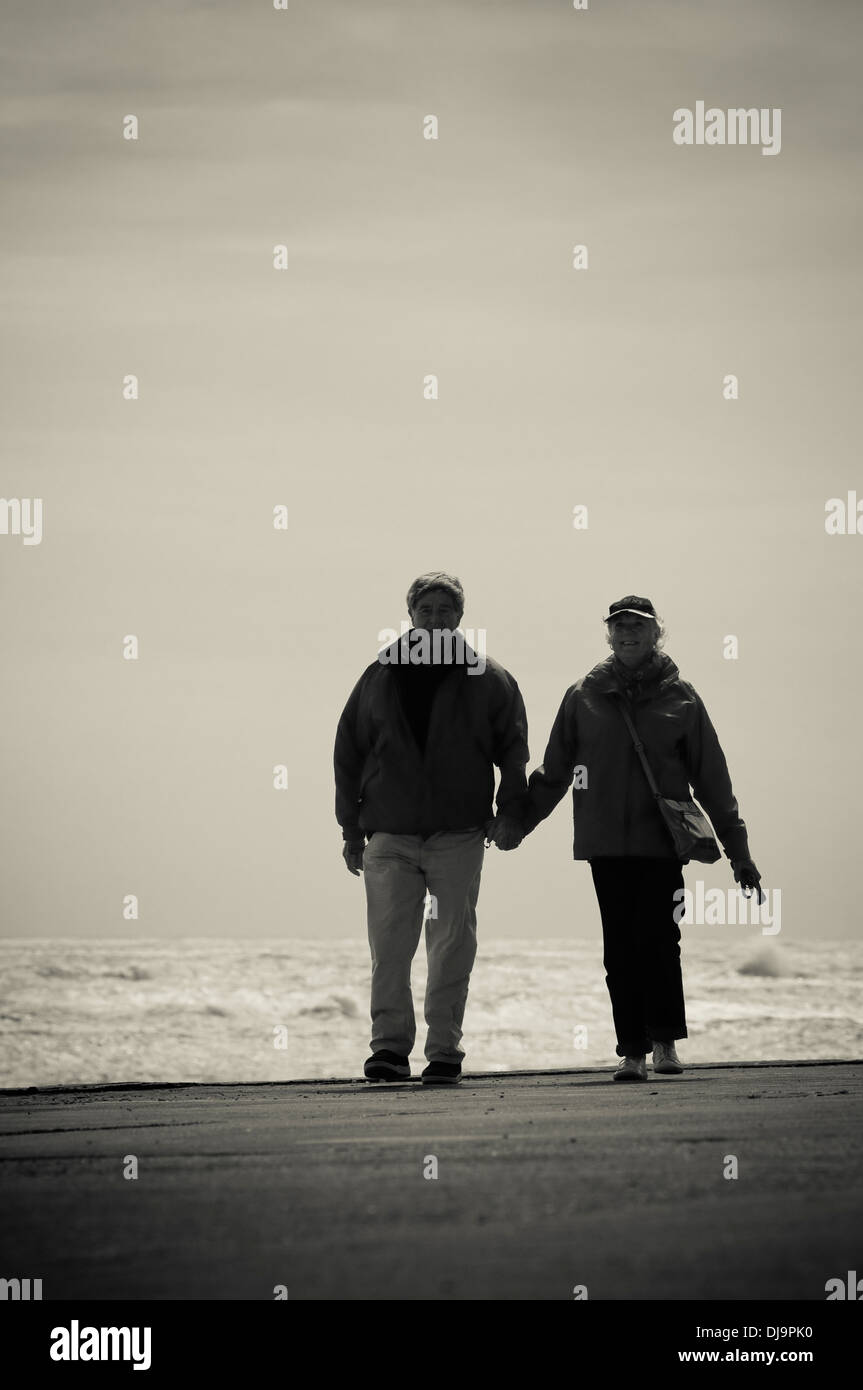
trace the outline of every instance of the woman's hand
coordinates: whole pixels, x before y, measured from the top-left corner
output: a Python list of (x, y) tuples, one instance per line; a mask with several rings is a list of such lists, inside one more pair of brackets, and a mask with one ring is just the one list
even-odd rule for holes
[(750, 859), (744, 859), (737, 861), (732, 861), (732, 868), (735, 880), (740, 886), (747, 898), (753, 890), (757, 896), (757, 901), (759, 905), (765, 900), (764, 894), (760, 887), (761, 876), (754, 862)]

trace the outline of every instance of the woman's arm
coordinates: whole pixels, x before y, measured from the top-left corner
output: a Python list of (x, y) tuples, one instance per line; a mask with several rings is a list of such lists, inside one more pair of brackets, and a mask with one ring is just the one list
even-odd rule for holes
[(566, 691), (551, 729), (542, 764), (530, 774), (527, 791), (515, 806), (507, 808), (508, 814), (514, 813), (521, 823), (525, 834), (530, 833), (541, 820), (545, 819), (562, 799), (572, 782), (577, 758), (576, 685)]
[(729, 859), (733, 862), (750, 860), (746, 826), (739, 813), (738, 804), (734, 796), (727, 763), (715, 730), (700, 696), (693, 689), (696, 705), (695, 721), (685, 741), (685, 750), (688, 778), (694, 794), (706, 811)]

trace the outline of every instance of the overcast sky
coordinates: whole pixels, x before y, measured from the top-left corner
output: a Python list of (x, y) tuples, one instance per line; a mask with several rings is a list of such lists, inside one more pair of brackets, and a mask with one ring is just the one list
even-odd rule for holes
[[(565, 688), (608, 654), (601, 619), (610, 602), (631, 591), (651, 597), (668, 624), (667, 650), (702, 695), (719, 733), (765, 887), (782, 889), (782, 938), (859, 934), (861, 536), (825, 534), (825, 502), (863, 488), (856, 415), (861, 374), (861, 7), (852, 0), (602, 3), (578, 13), (561, 0), (291, 0), (287, 13), (247, 0), (54, 4), (5, 0), (3, 77), (3, 497), (44, 499), (42, 543), (0, 534), (4, 648), (2, 932), (7, 935), (353, 935), (365, 932), (363, 886), (345, 871), (333, 808), (332, 745), (337, 717), (385, 627), (399, 627), (410, 580), (431, 567), (460, 575), (468, 596), (464, 625), (485, 630), (488, 650), (517, 677), (527, 704), (534, 766)], [(572, 860), (569, 798), (515, 854), (487, 853), (479, 910), (480, 935), (599, 935), (590, 871)], [(781, 109), (781, 148), (675, 145), (672, 112), (696, 104)], [(725, 888), (733, 882), (726, 862), (686, 873)], [(122, 921), (122, 898), (139, 896), (140, 921)], [(289, 791), (272, 790), (273, 765), (288, 766)], [(276, 504), (289, 506), (287, 533), (271, 526)], [(439, 376), (439, 400), (423, 399), (425, 374)], [(588, 246), (589, 269), (573, 270), (574, 244)], [(139, 377), (140, 399), (122, 399), (126, 374)], [(125, 635), (138, 636), (139, 660), (122, 659)], [(738, 376), (739, 400), (723, 399), (723, 378)], [(725, 635), (739, 638), (739, 659), (723, 659)], [(438, 116), (439, 139), (422, 138), (426, 115)], [(272, 268), (278, 243), (289, 247), (288, 270)], [(122, 139), (127, 115), (139, 119), (138, 141)], [(571, 525), (577, 504), (589, 508), (586, 531)]]

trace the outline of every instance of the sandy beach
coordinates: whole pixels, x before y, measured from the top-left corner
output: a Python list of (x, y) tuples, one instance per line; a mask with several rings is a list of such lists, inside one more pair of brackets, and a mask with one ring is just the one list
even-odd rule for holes
[(572, 1300), (578, 1287), (592, 1300), (825, 1300), (825, 1282), (859, 1265), (863, 1175), (860, 1105), (863, 1062), (836, 1061), (693, 1067), (681, 1077), (651, 1077), (646, 1085), (620, 1086), (605, 1069), (467, 1076), (459, 1087), (374, 1086), (355, 1080), (247, 1085), (145, 1085), (56, 1088), (0, 1093), (5, 1277), (42, 1278), (44, 1299), (272, 1299), (278, 1285), (298, 1300), (440, 1299)]

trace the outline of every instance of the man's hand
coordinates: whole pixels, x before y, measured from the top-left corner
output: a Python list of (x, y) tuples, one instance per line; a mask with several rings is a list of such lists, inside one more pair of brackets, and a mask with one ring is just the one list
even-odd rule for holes
[(747, 898), (752, 890), (756, 893), (757, 901), (759, 905), (765, 900), (763, 892), (760, 887), (760, 880), (761, 876), (754, 862), (750, 859), (744, 859), (737, 861), (732, 861), (732, 868), (735, 880), (740, 886)]
[(500, 850), (507, 851), (517, 848), (524, 839), (524, 831), (519, 821), (513, 817), (503, 814), (499, 814), (492, 824), (488, 837)]
[(349, 842), (345, 841), (343, 849), (343, 857), (350, 873), (358, 877), (363, 867), (363, 858), (365, 845), (365, 841)]

